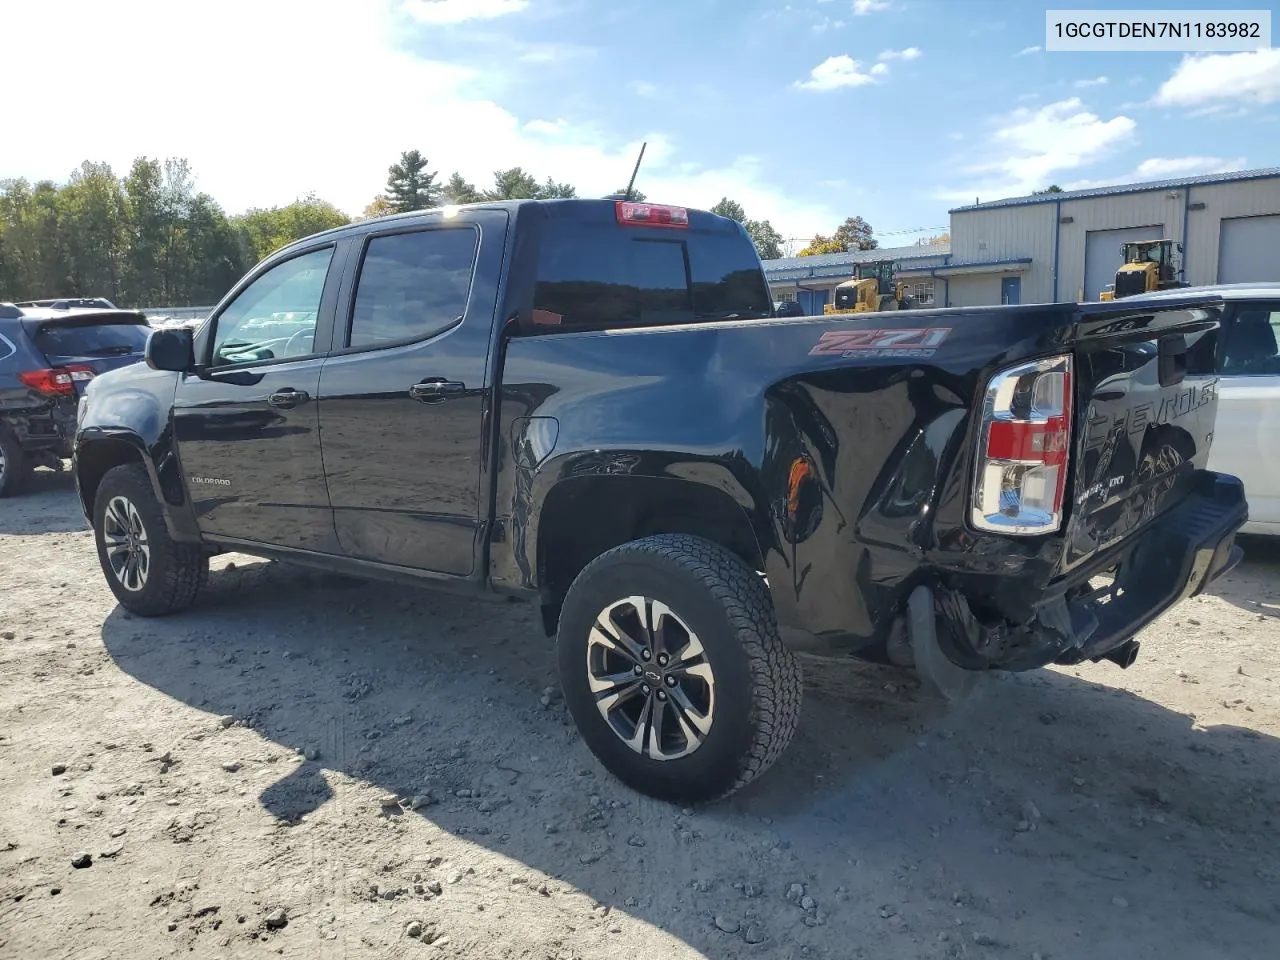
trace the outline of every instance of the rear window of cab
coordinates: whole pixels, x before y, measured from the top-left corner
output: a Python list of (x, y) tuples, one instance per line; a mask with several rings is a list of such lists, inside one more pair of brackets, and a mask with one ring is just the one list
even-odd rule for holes
[(755, 250), (749, 239), (739, 232), (679, 229), (643, 229), (615, 224), (562, 219), (546, 222), (540, 238), (534, 300), (534, 326), (545, 329), (580, 330), (704, 322), (714, 320), (767, 318), (772, 315), (772, 303)]

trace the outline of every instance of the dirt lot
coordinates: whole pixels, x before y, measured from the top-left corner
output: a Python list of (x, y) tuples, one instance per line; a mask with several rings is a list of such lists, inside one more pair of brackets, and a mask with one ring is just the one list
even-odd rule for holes
[(135, 619), (117, 607), (104, 584), (68, 478), (42, 473), (32, 492), (0, 506), (0, 958), (300, 957), (553, 957), (1090, 958), (1275, 957), (1280, 929), (1280, 547), (1251, 541), (1249, 562), (1208, 596), (1183, 605), (1146, 632), (1138, 664), (1047, 671), (992, 683), (951, 713), (918, 701), (909, 678), (883, 668), (807, 661), (806, 707), (797, 741), (772, 773), (728, 804), (684, 811), (635, 795), (602, 773), (578, 739), (559, 700), (543, 693), (555, 681), (552, 650), (524, 606), (463, 601), (398, 587), (349, 583), (243, 557), (218, 557), (209, 590), (191, 613), (158, 622)]

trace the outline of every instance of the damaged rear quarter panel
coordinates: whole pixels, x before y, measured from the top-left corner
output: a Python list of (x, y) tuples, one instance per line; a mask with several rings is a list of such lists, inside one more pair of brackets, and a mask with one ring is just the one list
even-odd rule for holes
[[(501, 391), (496, 527), (507, 532), (491, 560), (496, 580), (536, 589), (538, 514), (552, 487), (568, 478), (602, 474), (664, 477), (713, 486), (740, 505), (751, 523), (780, 622), (835, 649), (854, 650), (882, 639), (910, 589), (926, 569), (1000, 575), (1046, 580), (1058, 559), (1057, 541), (1016, 542), (973, 534), (964, 528), (973, 398), (989, 373), (1011, 361), (1052, 352), (1069, 327), (1070, 307), (920, 311), (855, 320), (807, 318), (517, 338), (507, 344)], [(555, 449), (517, 458), (505, 431), (538, 423), (538, 418), (555, 418)]]

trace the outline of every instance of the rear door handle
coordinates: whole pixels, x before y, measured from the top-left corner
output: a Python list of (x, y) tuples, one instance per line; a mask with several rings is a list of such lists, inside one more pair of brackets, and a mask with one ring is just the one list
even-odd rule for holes
[(301, 391), (290, 387), (268, 394), (267, 401), (269, 405), (279, 408), (291, 408), (309, 401), (310, 397), (306, 391)]
[(465, 383), (440, 379), (423, 380), (409, 388), (409, 396), (414, 399), (426, 403), (440, 402), (454, 396), (463, 394), (466, 390)]

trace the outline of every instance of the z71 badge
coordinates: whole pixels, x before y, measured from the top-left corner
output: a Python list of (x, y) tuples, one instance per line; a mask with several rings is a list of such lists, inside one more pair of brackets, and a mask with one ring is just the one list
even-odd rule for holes
[(950, 334), (952, 328), (930, 327), (905, 329), (872, 329), (828, 331), (821, 336), (817, 344), (809, 351), (809, 355), (838, 356), (845, 358), (930, 358)]

